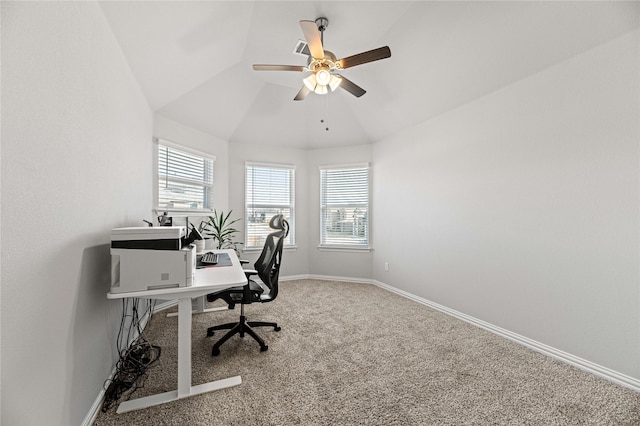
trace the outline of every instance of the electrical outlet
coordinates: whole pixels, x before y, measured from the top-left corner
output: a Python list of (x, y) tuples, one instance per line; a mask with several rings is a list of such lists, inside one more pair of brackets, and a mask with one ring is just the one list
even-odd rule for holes
[(384, 264), (384, 269), (385, 271), (389, 271), (389, 264), (390, 263), (386, 262)]

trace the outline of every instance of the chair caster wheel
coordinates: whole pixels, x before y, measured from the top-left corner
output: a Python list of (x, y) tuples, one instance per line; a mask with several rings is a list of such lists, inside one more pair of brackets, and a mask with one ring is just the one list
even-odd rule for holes
[(207, 337), (210, 337), (214, 335), (215, 331), (213, 330), (208, 329), (207, 332)]
[(268, 346), (264, 345), (266, 346), (261, 347), (260, 350), (262, 352), (266, 351), (268, 350)]
[(218, 349), (213, 349), (212, 352), (212, 356), (216, 356), (220, 355), (220, 350)]
[(277, 326), (275, 328), (274, 326), (274, 331), (279, 332), (281, 329), (281, 327)]

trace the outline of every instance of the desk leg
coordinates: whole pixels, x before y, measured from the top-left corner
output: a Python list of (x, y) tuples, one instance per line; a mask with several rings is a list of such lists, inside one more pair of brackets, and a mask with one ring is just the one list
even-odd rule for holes
[(241, 376), (236, 376), (207, 383), (195, 386), (191, 386), (191, 330), (192, 326), (191, 307), (191, 298), (179, 299), (178, 332), (178, 389), (175, 391), (167, 392), (121, 403), (117, 409), (117, 413), (122, 413), (152, 406), (176, 400), (241, 384)]
[(191, 298), (183, 298), (179, 300), (178, 335), (178, 399), (189, 395), (191, 386), (191, 330), (192, 326), (191, 305)]

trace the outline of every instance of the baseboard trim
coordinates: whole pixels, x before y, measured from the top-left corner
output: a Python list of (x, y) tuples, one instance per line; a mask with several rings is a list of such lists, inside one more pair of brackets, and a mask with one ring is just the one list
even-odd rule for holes
[[(280, 277), (280, 281), (292, 281), (306, 279), (370, 284), (404, 297), (481, 328), (538, 352), (627, 388), (640, 392), (640, 380), (573, 355), (484, 321), (415, 295), (377, 280), (360, 278), (310, 274), (300, 274)], [(91, 426), (95, 419), (102, 404), (105, 393), (102, 389), (84, 420), (81, 426)], [(158, 312), (177, 305), (177, 301), (169, 301), (155, 306), (153, 313)], [(115, 374), (115, 366), (109, 378)], [(144, 318), (146, 324), (148, 318)]]
[(295, 276), (290, 279), (313, 279), (329, 281), (341, 281), (371, 284), (414, 301), (469, 323), (538, 352), (597, 376), (640, 393), (640, 380), (592, 362), (529, 338), (510, 331), (487, 322), (463, 313), (415, 295), (377, 280), (370, 279), (309, 274), (311, 275)]
[(285, 282), (283, 281), (292, 281), (296, 280), (309, 279), (310, 277), (310, 275), (306, 274), (301, 274), (297, 275), (285, 276), (280, 276), (279, 279), (279, 281)]
[[(80, 426), (91, 426), (94, 422), (102, 406), (105, 395), (105, 390), (101, 389), (97, 397), (91, 407), (89, 411), (83, 420)], [(115, 373), (115, 366), (113, 370), (107, 380), (111, 380), (111, 379)]]
[(366, 279), (362, 278), (346, 277), (312, 274), (302, 274), (300, 275), (296, 275), (280, 277), (278, 281), (289, 281), (307, 279), (313, 279), (325, 281), (335, 281), (344, 282), (359, 283), (374, 284), (373, 280)]
[(439, 311), (474, 325), (538, 352), (615, 383), (624, 387), (640, 392), (640, 380), (584, 359), (505, 329), (423, 298), (399, 289), (382, 282), (374, 280), (365, 280), (361, 282), (369, 283), (432, 308)]
[[(102, 406), (105, 396), (105, 390), (102, 388), (96, 398), (89, 411), (80, 426), (91, 426), (94, 422)], [(156, 304), (152, 311), (151, 316), (157, 312), (161, 311), (177, 304), (177, 300), (172, 300), (160, 304)], [(144, 330), (150, 318), (150, 317), (146, 312), (140, 320), (141, 328)], [(105, 383), (111, 381), (117, 371), (117, 367), (114, 366)], [(139, 337), (135, 332), (129, 344)]]
[(175, 300), (167, 301), (163, 303), (159, 304), (156, 305), (153, 311), (153, 314), (169, 308), (178, 305), (178, 301), (177, 299)]

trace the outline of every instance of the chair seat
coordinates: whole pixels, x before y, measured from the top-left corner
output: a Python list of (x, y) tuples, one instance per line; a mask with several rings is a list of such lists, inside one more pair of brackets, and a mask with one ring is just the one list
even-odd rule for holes
[[(222, 299), (229, 304), (229, 309), (234, 309), (236, 303), (242, 303), (245, 290), (244, 286), (237, 286), (218, 291), (213, 293), (207, 294), (207, 301), (212, 302), (219, 299)], [(244, 301), (246, 303), (261, 302), (261, 296), (264, 291), (262, 287), (254, 281), (250, 279), (249, 284), (249, 289), (251, 293), (251, 302)]]

